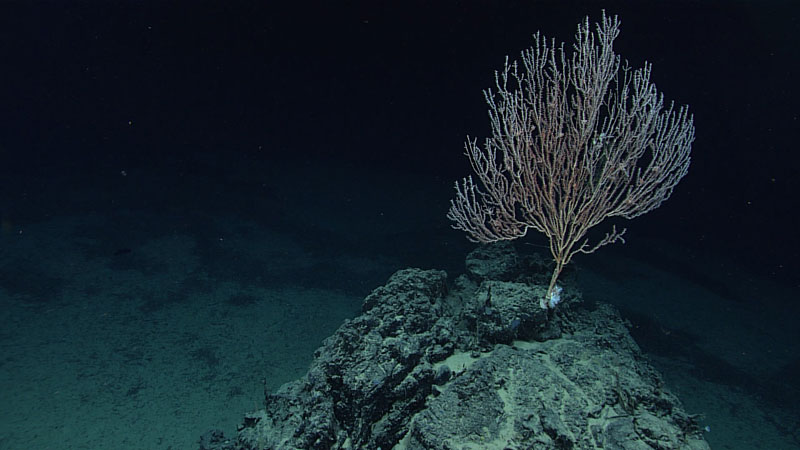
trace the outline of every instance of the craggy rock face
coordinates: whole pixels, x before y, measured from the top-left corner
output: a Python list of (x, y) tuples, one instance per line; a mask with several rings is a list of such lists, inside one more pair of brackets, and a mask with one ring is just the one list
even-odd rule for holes
[[(201, 449), (292, 449), (397, 448), (422, 449), (473, 448), (669, 448), (708, 449), (693, 419), (686, 414), (677, 398), (664, 389), (659, 374), (643, 360), (617, 311), (604, 304), (590, 310), (580, 304), (575, 288), (566, 286), (568, 308), (542, 311), (535, 296), (547, 287), (531, 282), (459, 277), (449, 291), (444, 271), (407, 269), (396, 272), (384, 286), (378, 288), (365, 298), (361, 315), (343, 324), (315, 353), (315, 358), (306, 376), (266, 396), (264, 409), (247, 415), (236, 439), (228, 441), (218, 433), (209, 433), (201, 443)], [(503, 250), (503, 274), (525, 271), (508, 263), (524, 264), (524, 260)]]

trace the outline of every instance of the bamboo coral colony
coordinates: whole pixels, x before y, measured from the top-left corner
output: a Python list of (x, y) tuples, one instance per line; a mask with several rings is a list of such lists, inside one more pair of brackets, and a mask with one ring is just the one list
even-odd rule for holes
[(468, 176), (455, 185), (456, 192), (447, 217), (474, 242), (484, 243), (521, 238), (531, 228), (548, 236), (555, 266), (546, 294), (540, 301), (543, 308), (553, 308), (559, 299), (560, 289), (556, 284), (561, 271), (576, 253), (591, 253), (606, 244), (623, 240), (624, 231), (614, 228), (593, 246), (585, 238), (587, 231), (608, 217), (619, 216), (630, 219), (659, 207), (688, 170), (694, 133), (693, 119), (686, 106), (664, 108), (663, 96), (650, 81), (651, 64), (633, 70), (613, 50), (613, 42), (619, 34), (619, 19), (603, 14), (601, 22), (591, 32), (588, 17), (578, 27), (572, 52), (565, 51), (563, 43), (558, 47), (537, 33), (532, 47), (522, 52), (521, 63), (506, 61), (503, 71), (495, 73), (496, 90), (484, 90), (492, 131), (482, 147), (468, 136), (465, 144), (466, 152), (479, 183)]

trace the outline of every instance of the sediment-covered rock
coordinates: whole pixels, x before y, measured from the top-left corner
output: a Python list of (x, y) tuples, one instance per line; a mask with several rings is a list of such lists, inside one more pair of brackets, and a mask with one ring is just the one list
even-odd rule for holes
[[(509, 252), (508, 246), (495, 250), (482, 248), (468, 264), (481, 275), (460, 276), (449, 289), (444, 271), (403, 269), (365, 298), (361, 315), (343, 324), (317, 351), (306, 376), (287, 384), (265, 398), (264, 409), (247, 414), (236, 438), (227, 440), (217, 432), (208, 432), (201, 441), (201, 449), (602, 449), (707, 449), (694, 419), (686, 414), (677, 398), (665, 388), (658, 373), (644, 360), (614, 307), (600, 304), (588, 309), (575, 291), (566, 286), (563, 301), (555, 311), (541, 310), (538, 299), (546, 289), (514, 264), (529, 269), (536, 265)], [(493, 270), (488, 255), (495, 255), (503, 261)]]

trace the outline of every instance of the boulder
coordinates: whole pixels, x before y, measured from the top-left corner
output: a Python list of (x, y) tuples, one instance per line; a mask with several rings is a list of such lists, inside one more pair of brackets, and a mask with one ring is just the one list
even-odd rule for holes
[(206, 434), (200, 448), (204, 450), (263, 449), (604, 449), (708, 449), (696, 421), (685, 412), (679, 400), (664, 386), (659, 374), (646, 362), (617, 311), (611, 305), (595, 304), (591, 308), (581, 302), (579, 293), (567, 285), (562, 303), (554, 310), (541, 310), (538, 300), (546, 287), (531, 280), (548, 278), (522, 274), (532, 260), (511, 255), (506, 246), (495, 252), (504, 260), (495, 271), (484, 258), (484, 269), (458, 278), (449, 288), (444, 271), (409, 269), (399, 271), (365, 298), (360, 316), (346, 322), (317, 349), (307, 375), (265, 396), (263, 409), (247, 414), (235, 439), (224, 439), (217, 430)]

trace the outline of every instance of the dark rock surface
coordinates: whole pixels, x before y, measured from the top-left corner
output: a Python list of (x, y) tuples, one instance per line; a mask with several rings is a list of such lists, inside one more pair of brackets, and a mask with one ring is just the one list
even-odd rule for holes
[[(517, 256), (507, 245), (493, 249), (484, 247), (470, 255), (468, 275), (457, 278), (449, 291), (443, 271), (411, 269), (400, 270), (364, 300), (362, 314), (342, 325), (317, 351), (307, 375), (266, 396), (264, 409), (246, 415), (237, 437), (226, 441), (218, 432), (208, 433), (201, 442), (200, 449), (470, 449), (707, 449), (694, 419), (685, 413), (679, 401), (663, 386), (659, 374), (644, 361), (618, 313), (609, 305), (586, 306), (568, 285), (555, 312), (540, 309), (539, 300), (545, 289), (528, 270), (538, 264)], [(492, 254), (501, 260), (495, 268), (491, 267)]]

